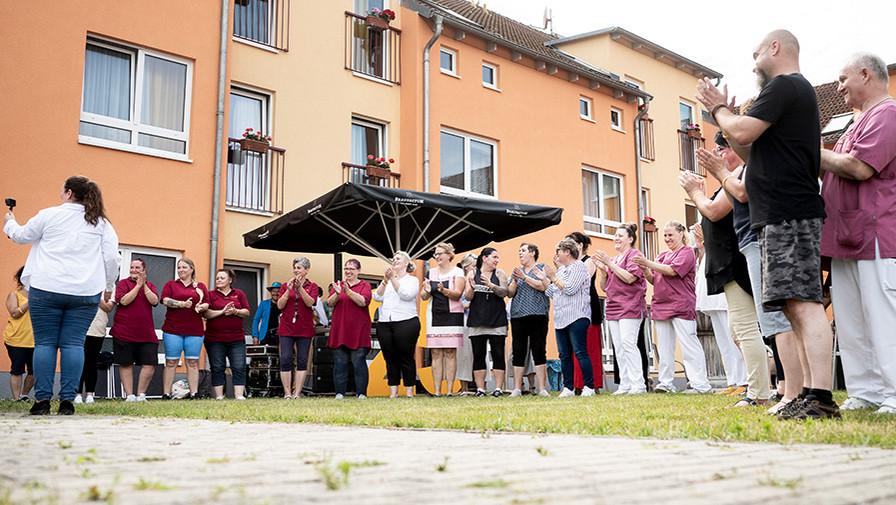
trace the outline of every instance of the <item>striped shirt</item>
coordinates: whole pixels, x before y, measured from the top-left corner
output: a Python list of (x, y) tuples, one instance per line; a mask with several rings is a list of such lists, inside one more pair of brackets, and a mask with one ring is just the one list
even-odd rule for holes
[(590, 278), (587, 266), (583, 262), (575, 261), (568, 266), (560, 267), (557, 271), (556, 279), (562, 281), (564, 288), (560, 290), (553, 282), (548, 288), (545, 293), (554, 300), (554, 329), (563, 329), (580, 319), (584, 318), (590, 321), (591, 311), (589, 284)]
[[(544, 292), (538, 290), (532, 287), (524, 280), (515, 280), (517, 284), (516, 292), (512, 299), (510, 306), (510, 318), (520, 318), (532, 315), (538, 315), (547, 316), (550, 309), (550, 303)], [(525, 275), (533, 279), (538, 280), (533, 269), (543, 270), (546, 264), (538, 263), (527, 273), (523, 267)]]

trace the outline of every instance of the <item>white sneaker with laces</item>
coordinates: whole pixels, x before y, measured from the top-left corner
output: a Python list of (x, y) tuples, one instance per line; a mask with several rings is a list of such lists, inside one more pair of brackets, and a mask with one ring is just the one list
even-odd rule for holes
[(336, 400), (340, 400), (344, 399), (344, 395), (342, 394), (336, 394), (335, 397)]
[(841, 411), (842, 410), (857, 410), (874, 408), (878, 408), (878, 405), (863, 399), (855, 397), (850, 397), (845, 400), (843, 404), (839, 407)]
[(359, 394), (357, 398), (358, 399), (360, 400), (367, 399), (367, 396), (363, 394)]
[(612, 393), (611, 392), (611, 396), (623, 395), (628, 394), (630, 390), (628, 389), (618, 389)]
[(74, 404), (80, 404), (84, 403), (81, 395), (79, 394), (78, 394), (73, 401)]
[(135, 395), (131, 394), (130, 396), (129, 394), (125, 400), (125, 402), (137, 402), (137, 398)]
[(84, 403), (89, 404), (95, 403), (94, 396), (95, 395), (87, 395), (85, 399), (84, 398)]
[(894, 407), (886, 405), (882, 405), (879, 409), (875, 411), (875, 414), (888, 414), (892, 415), (896, 414), (896, 407)]
[(647, 392), (646, 388), (641, 388), (643, 389), (633, 389), (629, 390), (627, 394), (632, 395), (646, 394)]
[(564, 398), (576, 396), (574, 391), (564, 387), (560, 394), (559, 393), (558, 398)]
[(522, 394), (520, 389), (514, 389), (510, 395), (512, 397), (520, 397)]
[(546, 390), (541, 390), (538, 394), (538, 396), (542, 396), (545, 397), (550, 396), (550, 393)]
[(140, 402), (145, 402), (147, 401), (145, 393), (143, 394), (139, 394), (141, 395), (137, 396), (135, 401)]
[(583, 397), (587, 397), (594, 396), (596, 393), (594, 389), (592, 388), (587, 387), (583, 387), (581, 395)]

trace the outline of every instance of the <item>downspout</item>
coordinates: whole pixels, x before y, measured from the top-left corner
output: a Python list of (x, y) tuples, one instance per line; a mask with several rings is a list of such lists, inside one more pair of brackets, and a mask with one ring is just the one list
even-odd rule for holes
[(432, 38), (428, 41), (423, 50), (423, 139), (423, 163), (424, 179), (423, 192), (430, 192), (430, 57), (429, 53), (432, 46), (441, 35), (443, 27), (443, 16), (435, 14), (435, 30)]
[(643, 218), (645, 214), (644, 203), (641, 198), (642, 184), (641, 159), (640, 155), (641, 131), (639, 127), (641, 119), (647, 114), (650, 102), (650, 97), (645, 99), (644, 107), (636, 117), (634, 121), (635, 143), (636, 176), (638, 209), (638, 221), (635, 222), (639, 224), (639, 243), (643, 246), (646, 234), (643, 228)]
[(221, 0), (221, 16), (218, 88), (218, 96), (216, 112), (215, 152), (214, 165), (213, 197), (211, 227), (210, 246), (209, 285), (213, 285), (218, 258), (218, 244), (220, 193), (223, 154), (224, 111), (226, 92), (226, 71), (230, 0)]

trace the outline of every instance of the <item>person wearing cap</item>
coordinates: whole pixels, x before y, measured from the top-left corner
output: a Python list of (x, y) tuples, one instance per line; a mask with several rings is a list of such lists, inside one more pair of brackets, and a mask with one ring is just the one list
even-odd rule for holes
[(252, 331), (253, 345), (258, 345), (262, 343), (266, 345), (277, 345), (277, 330), (279, 323), (280, 310), (276, 303), (271, 302), (279, 298), (281, 283), (275, 281), (272, 285), (266, 288), (271, 295), (271, 297), (260, 302), (253, 320)]

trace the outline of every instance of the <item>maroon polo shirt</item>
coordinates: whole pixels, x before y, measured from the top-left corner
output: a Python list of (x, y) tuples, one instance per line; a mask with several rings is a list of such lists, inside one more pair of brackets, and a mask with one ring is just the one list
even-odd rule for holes
[(162, 331), (166, 333), (183, 336), (202, 336), (204, 333), (203, 316), (195, 311), (196, 305), (209, 302), (209, 293), (204, 283), (197, 283), (197, 287), (193, 287), (192, 283), (185, 285), (179, 279), (166, 282), (163, 288), (160, 301), (168, 298), (181, 302), (191, 300), (193, 305), (189, 308), (182, 308), (168, 307)]
[[(155, 332), (152, 312), (152, 308), (143, 291), (139, 292), (134, 300), (129, 305), (120, 305), (121, 298), (137, 286), (137, 282), (126, 278), (119, 281), (115, 290), (115, 300), (117, 305), (110, 334), (114, 337), (125, 342), (147, 342), (158, 343), (158, 337)], [(153, 283), (147, 281), (145, 286), (153, 293), (157, 295), (157, 291)]]
[[(315, 333), (313, 313), (312, 307), (308, 307), (303, 300), (297, 298), (298, 294), (294, 288), (288, 290), (288, 297), (287, 302), (281, 314), (278, 331), (278, 335), (293, 337), (314, 337)], [(318, 285), (310, 281), (306, 280), (303, 288), (309, 295), (313, 299), (317, 299), (320, 292)], [(287, 285), (287, 283), (283, 283), (281, 289), (281, 296)]]
[[(223, 315), (206, 320), (205, 340), (212, 342), (232, 342), (245, 340), (243, 325), (243, 318), (236, 315)], [(232, 289), (227, 295), (218, 290), (211, 291), (209, 295), (210, 310), (222, 310), (228, 303), (233, 302), (236, 309), (249, 309), (249, 305), (245, 295), (240, 289)]]

